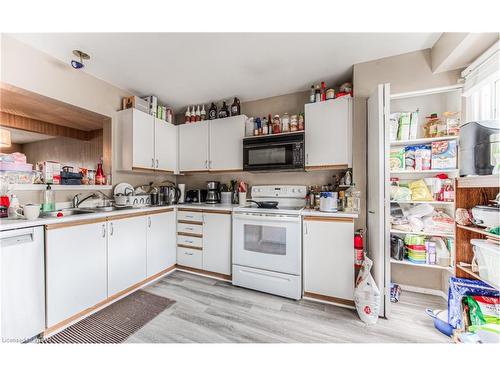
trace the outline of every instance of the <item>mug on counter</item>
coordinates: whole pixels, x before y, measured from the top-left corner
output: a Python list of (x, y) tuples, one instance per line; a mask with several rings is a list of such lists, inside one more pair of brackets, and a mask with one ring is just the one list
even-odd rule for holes
[(16, 209), (16, 215), (27, 220), (33, 220), (38, 218), (40, 214), (40, 210), (41, 208), (39, 204), (27, 204)]
[(245, 206), (246, 204), (247, 196), (247, 192), (239, 192), (238, 195), (239, 201), (239, 205), (241, 206)]

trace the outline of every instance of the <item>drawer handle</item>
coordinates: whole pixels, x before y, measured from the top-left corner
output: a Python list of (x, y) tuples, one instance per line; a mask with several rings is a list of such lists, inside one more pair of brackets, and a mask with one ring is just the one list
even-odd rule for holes
[(191, 256), (195, 254), (191, 252), (186, 252), (183, 254)]
[(191, 243), (194, 243), (194, 241), (190, 240), (185, 240), (185, 242), (193, 244)]

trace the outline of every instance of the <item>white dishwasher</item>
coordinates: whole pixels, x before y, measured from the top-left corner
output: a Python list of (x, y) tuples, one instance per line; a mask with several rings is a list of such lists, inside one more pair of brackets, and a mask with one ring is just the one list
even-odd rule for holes
[(44, 230), (42, 226), (37, 227), (0, 231), (0, 337), (3, 342), (21, 342), (40, 334), (45, 329), (45, 305), (44, 248)]

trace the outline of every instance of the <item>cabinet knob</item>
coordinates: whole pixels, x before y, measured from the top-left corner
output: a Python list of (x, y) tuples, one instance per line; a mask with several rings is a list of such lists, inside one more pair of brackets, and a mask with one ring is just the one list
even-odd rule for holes
[(160, 167), (159, 166), (159, 162), (157, 158), (156, 160), (156, 168)]
[(105, 224), (102, 224), (102, 238), (105, 238), (106, 236), (106, 228)]
[(155, 168), (154, 167), (154, 158), (152, 158), (152, 162), (151, 167)]
[(148, 217), (148, 226), (150, 229), (151, 225), (151, 217)]
[(114, 232), (114, 227), (112, 222), (110, 222), (110, 236), (112, 236)]

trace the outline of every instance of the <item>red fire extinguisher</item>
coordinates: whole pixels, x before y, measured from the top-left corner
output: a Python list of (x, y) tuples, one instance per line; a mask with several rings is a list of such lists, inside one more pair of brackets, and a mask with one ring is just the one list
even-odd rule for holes
[(364, 255), (363, 232), (362, 230), (359, 230), (355, 232), (354, 239), (355, 259), (355, 264), (357, 265), (361, 265), (364, 259)]

